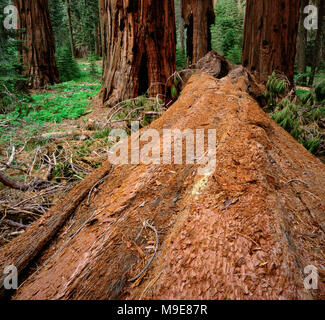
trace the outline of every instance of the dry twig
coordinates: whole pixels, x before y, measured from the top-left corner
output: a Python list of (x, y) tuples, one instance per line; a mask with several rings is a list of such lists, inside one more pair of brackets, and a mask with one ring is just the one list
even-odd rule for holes
[(156, 243), (155, 246), (155, 250), (152, 256), (145, 266), (143, 270), (136, 276), (128, 280), (129, 282), (133, 282), (135, 281), (143, 275), (143, 274), (149, 267), (155, 257), (158, 250), (159, 242), (158, 232), (157, 231), (155, 227), (150, 224), (149, 223), (148, 221), (144, 221), (143, 226), (151, 229), (155, 234), (155, 239)]

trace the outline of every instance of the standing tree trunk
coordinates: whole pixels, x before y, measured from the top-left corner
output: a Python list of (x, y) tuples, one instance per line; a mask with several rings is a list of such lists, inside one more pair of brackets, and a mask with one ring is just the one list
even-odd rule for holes
[(99, 4), (97, 8), (96, 7), (95, 13), (94, 13), (96, 17), (95, 22), (96, 43), (95, 44), (95, 54), (99, 57), (103, 56), (102, 55), (102, 43), (101, 26), (100, 17), (100, 13)]
[(101, 34), (101, 30), (99, 20), (98, 23), (96, 25), (96, 55), (99, 57), (103, 56), (102, 55), (102, 49)]
[[(298, 71), (301, 74), (306, 74), (307, 69), (305, 68), (307, 67), (306, 60), (307, 36), (307, 30), (304, 25), (304, 8), (308, 5), (309, 1), (310, 0), (301, 0), (300, 16), (299, 20), (299, 24), (297, 40), (297, 54), (296, 56)], [(300, 80), (305, 84), (306, 82), (306, 77), (304, 77)]]
[[(181, 16), (180, 18), (180, 24), (179, 22), (180, 33), (180, 46), (183, 53), (185, 52), (185, 25), (184, 20)], [(182, 1), (180, 1), (180, 12), (182, 12)]]
[(311, 86), (314, 84), (315, 74), (321, 60), (321, 54), (322, 44), (324, 40), (323, 27), (325, 11), (325, 4), (324, 0), (317, 0), (316, 5), (318, 9), (318, 26), (313, 53), (312, 60), (311, 75), (309, 79), (309, 86)]
[(99, 52), (98, 56), (102, 57), (103, 53), (103, 45), (104, 41), (103, 36), (103, 32), (102, 17), (103, 15), (101, 10), (101, 6), (99, 4), (98, 9), (98, 26), (99, 30), (98, 31), (98, 36), (101, 38), (99, 39), (100, 45), (100, 54)]
[(73, 57), (75, 57), (75, 46), (73, 34), (73, 29), (71, 19), (71, 15), (70, 0), (66, 0), (66, 7), (68, 22), (69, 32), (70, 40), (71, 52)]
[(53, 84), (59, 81), (58, 71), (55, 58), (55, 44), (48, 6), (48, 0), (14, 0), (19, 13), (19, 20), (18, 27), (20, 31), (18, 38), (21, 42), (19, 48), (19, 53), (21, 61), (23, 65), (22, 75), (23, 74), (29, 77), (28, 84), (29, 88), (37, 89), (43, 87), (48, 84)]
[(187, 30), (187, 54), (189, 58), (191, 63), (194, 64), (200, 59), (206, 55), (211, 49), (211, 35), (210, 26), (215, 23), (214, 4), (212, 0), (182, 0), (182, 16), (185, 22), (185, 26)]
[(300, 0), (247, 0), (245, 24), (243, 54), (242, 61), (243, 65), (256, 75), (258, 81), (267, 82), (268, 77), (273, 71), (284, 73), (292, 84), (294, 76), (294, 66), (296, 50), (296, 41), (298, 28)]
[(176, 32), (174, 8), (174, 0), (140, 0), (136, 1), (122, 0), (99, 0), (103, 13), (103, 30), (104, 34), (103, 53), (104, 65), (101, 95), (103, 102), (109, 105), (143, 94), (149, 90), (151, 97), (165, 92), (165, 84), (169, 76), (175, 72), (175, 60)]

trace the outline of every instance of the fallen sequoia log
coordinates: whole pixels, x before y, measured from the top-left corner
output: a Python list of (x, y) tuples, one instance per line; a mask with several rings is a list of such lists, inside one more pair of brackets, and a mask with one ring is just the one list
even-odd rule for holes
[[(112, 165), (106, 162), (81, 183), (56, 206), (18, 238), (0, 251), (0, 269), (12, 264), (18, 267), (21, 284), (13, 299), (318, 299), (325, 298), (324, 274), (325, 258), (324, 252), (325, 236), (325, 166), (266, 115), (247, 91), (248, 82), (245, 76), (237, 78), (231, 76), (218, 80), (203, 72), (197, 72), (191, 77), (177, 102), (159, 119), (149, 126), (153, 129), (216, 129), (216, 169), (209, 175), (199, 175), (199, 164), (183, 165), (167, 164)], [(318, 269), (318, 290), (307, 290), (304, 286), (304, 268), (311, 265)]]

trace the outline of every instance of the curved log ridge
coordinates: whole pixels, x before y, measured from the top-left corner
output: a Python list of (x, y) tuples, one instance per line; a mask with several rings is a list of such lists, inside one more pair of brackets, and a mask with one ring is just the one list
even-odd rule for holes
[[(278, 299), (306, 299), (325, 298), (324, 276), (325, 210), (325, 166), (264, 113), (247, 93), (248, 80), (242, 76), (236, 79), (231, 76), (218, 80), (200, 71), (191, 77), (177, 102), (159, 119), (149, 126), (153, 129), (216, 129), (217, 142), (216, 149), (217, 169), (209, 176), (199, 176), (198, 165), (115, 165), (106, 180), (92, 189), (53, 239), (34, 262), (39, 268), (30, 270), (28, 278), (12, 298), (17, 299)], [(17, 260), (22, 252), (30, 250), (43, 225), (56, 217), (60, 204), (22, 236), (3, 249), (0, 256), (1, 266)], [(303, 268), (313, 264), (319, 271), (318, 290), (305, 290)], [(63, 202), (73, 201), (79, 192), (80, 185)], [(81, 184), (91, 185), (102, 176), (97, 173), (96, 179), (89, 177)], [(147, 265), (154, 254), (152, 263)]]

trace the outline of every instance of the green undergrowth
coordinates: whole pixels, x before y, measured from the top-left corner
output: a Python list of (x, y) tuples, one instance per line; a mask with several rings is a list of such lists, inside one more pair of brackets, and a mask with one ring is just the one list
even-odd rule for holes
[(275, 121), (295, 138), (299, 142), (304, 145), (307, 150), (314, 154), (323, 154), (325, 146), (324, 136), (325, 120), (325, 109), (324, 105), (325, 85), (325, 81), (319, 83), (316, 87), (309, 90), (305, 89), (296, 89), (295, 94), (289, 93), (285, 80), (279, 78), (273, 73), (269, 78), (265, 95), (268, 101), (268, 110)]
[[(306, 69), (306, 73), (300, 74), (302, 73), (296, 73), (294, 77), (295, 83), (298, 85), (305, 85), (307, 84), (310, 77), (312, 74), (310, 65), (309, 67), (308, 65)], [(314, 84), (318, 85), (319, 84), (324, 81), (325, 81), (325, 75), (324, 70), (321, 70), (315, 74)]]
[(96, 66), (98, 72), (94, 72), (94, 65), (86, 61), (79, 61), (80, 77), (70, 81), (64, 82), (54, 85), (48, 86), (46, 91), (39, 92), (35, 92), (23, 101), (18, 101), (11, 107), (13, 111), (4, 114), (0, 114), (0, 143), (5, 143), (10, 142), (19, 145), (21, 142), (16, 131), (23, 129), (25, 137), (32, 136), (42, 131), (42, 128), (49, 123), (59, 123), (66, 119), (76, 119), (90, 112), (91, 108), (89, 104), (90, 100), (99, 92), (101, 85), (99, 78), (100, 68)]
[(27, 110), (26, 115), (24, 115), (24, 119), (36, 122), (61, 122), (65, 119), (76, 119), (90, 111), (89, 106), (89, 98), (90, 98), (97, 94), (100, 88), (100, 84), (89, 84), (75, 83), (74, 81), (56, 85), (50, 87), (51, 90), (55, 90), (55, 94), (52, 92), (47, 92), (33, 96), (32, 110)]
[(187, 61), (186, 52), (185, 52), (178, 46), (177, 45), (176, 52), (176, 69), (178, 70), (182, 70), (186, 68)]

